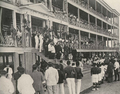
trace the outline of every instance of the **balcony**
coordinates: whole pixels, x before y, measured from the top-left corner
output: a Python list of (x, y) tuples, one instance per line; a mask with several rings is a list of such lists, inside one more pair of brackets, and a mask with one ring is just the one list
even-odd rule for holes
[[(15, 40), (12, 38), (12, 36), (5, 36), (4, 39), (2, 39), (3, 41), (1, 41), (1, 43), (0, 43), (0, 47), (15, 47)], [(2, 37), (1, 38), (2, 38)]]
[(54, 6), (53, 7), (53, 13), (55, 16), (55, 18), (60, 20), (63, 21), (67, 22), (67, 14), (64, 10), (64, 12), (62, 11), (58, 8)]
[(70, 0), (77, 4), (91, 12), (96, 15), (100, 17), (110, 23), (112, 23), (112, 20), (106, 16), (106, 18), (102, 13), (95, 11), (97, 10), (95, 10), (85, 2), (84, 1), (76, 0)]
[(117, 48), (113, 47), (106, 47), (103, 45), (104, 46), (100, 45), (97, 47), (96, 44), (92, 44), (90, 45), (81, 45), (81, 49), (84, 50), (118, 50), (120, 48), (116, 47)]
[(68, 20), (69, 24), (73, 25), (77, 27), (79, 27), (93, 31), (99, 33), (101, 33), (108, 36), (115, 37), (117, 36), (115, 35), (114, 35), (110, 32), (105, 29), (104, 29), (99, 26), (97, 26), (93, 23), (89, 23), (86, 21), (82, 19), (80, 19), (80, 22), (74, 15), (70, 16), (72, 15), (69, 15)]

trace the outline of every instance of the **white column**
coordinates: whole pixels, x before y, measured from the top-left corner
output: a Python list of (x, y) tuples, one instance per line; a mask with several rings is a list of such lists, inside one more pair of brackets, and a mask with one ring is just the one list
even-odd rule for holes
[(79, 49), (81, 49), (81, 31), (79, 29)]
[(88, 38), (90, 38), (90, 33), (88, 33)]
[(47, 0), (44, 0), (45, 4), (46, 8), (47, 6)]
[(50, 20), (49, 27), (51, 28), (53, 25), (53, 21)]
[(90, 24), (90, 15), (88, 13), (88, 24)]
[(13, 26), (16, 30), (17, 27), (16, 22), (16, 13), (13, 9), (12, 16), (13, 22)]
[(96, 48), (98, 48), (98, 35), (96, 35)]
[(112, 38), (111, 40), (111, 49), (113, 47)]
[[(32, 24), (31, 19), (31, 15), (29, 15), (29, 18), (28, 18), (30, 22), (29, 24), (30, 30), (31, 35), (32, 33)], [(30, 42), (29, 46), (32, 47), (32, 36), (29, 36), (29, 44)]]
[(1, 36), (0, 37), (2, 38), (0, 38), (3, 43), (4, 41), (4, 39), (2, 33), (2, 26), (1, 28), (2, 24), (2, 8), (0, 8), (0, 15), (1, 13), (0, 20), (0, 32)]
[(97, 1), (95, 0), (95, 10), (97, 10)]
[[(16, 20), (16, 13), (13, 9), (12, 13), (13, 25), (14, 28), (17, 29)], [(15, 47), (17, 47), (17, 41), (15, 36)]]
[(17, 72), (17, 67), (19, 67), (19, 54), (15, 52), (14, 55), (14, 72)]
[(25, 15), (21, 14), (20, 17), (21, 25), (22, 37), (22, 46), (25, 47), (25, 40), (24, 42), (25, 38), (25, 28), (23, 27), (24, 25), (23, 21), (24, 17), (23, 16)]

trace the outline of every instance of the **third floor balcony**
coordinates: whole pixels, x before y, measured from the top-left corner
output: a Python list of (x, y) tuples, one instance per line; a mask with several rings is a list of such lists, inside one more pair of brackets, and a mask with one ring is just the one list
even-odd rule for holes
[(92, 6), (88, 5), (85, 1), (81, 0), (69, 0), (77, 4), (78, 5), (79, 5), (84, 8), (98, 16), (106, 21), (110, 23), (112, 23), (112, 21), (109, 17), (105, 16), (100, 12), (96, 11)]

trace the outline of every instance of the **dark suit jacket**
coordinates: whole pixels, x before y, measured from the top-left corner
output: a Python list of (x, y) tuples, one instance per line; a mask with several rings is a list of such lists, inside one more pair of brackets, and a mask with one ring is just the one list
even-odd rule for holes
[(32, 77), (34, 81), (33, 86), (35, 90), (35, 91), (39, 91), (43, 90), (43, 86), (42, 82), (44, 81), (44, 77), (42, 73), (37, 71), (33, 71), (32, 75), (31, 73), (31, 77)]

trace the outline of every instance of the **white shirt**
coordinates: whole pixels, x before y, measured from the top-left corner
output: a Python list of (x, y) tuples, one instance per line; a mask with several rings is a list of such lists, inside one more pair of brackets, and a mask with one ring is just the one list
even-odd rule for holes
[[(8, 70), (8, 74), (11, 75), (12, 75), (13, 71), (11, 67), (8, 67), (9, 69)], [(5, 66), (4, 70), (7, 71), (7, 67), (6, 68)]]
[(59, 78), (57, 69), (53, 68), (54, 67), (50, 67), (46, 70), (45, 74), (45, 78), (48, 86), (55, 85), (59, 82), (58, 81)]
[(42, 44), (43, 42), (43, 37), (41, 33), (39, 36), (40, 43)]
[(79, 66), (81, 69), (82, 72), (83, 70), (83, 64), (80, 60), (79, 62)]
[(51, 53), (55, 53), (55, 47), (53, 45), (49, 44), (48, 47), (48, 51), (51, 51)]
[(114, 63), (115, 70), (119, 68), (119, 63), (117, 62)]
[(39, 43), (39, 39), (37, 35), (35, 37), (35, 42), (38, 43)]
[(17, 87), (19, 92), (22, 94), (34, 94), (35, 92), (35, 91), (32, 85), (33, 84), (33, 80), (30, 75), (26, 74), (22, 74), (20, 78), (18, 79), (18, 83)]
[(55, 46), (58, 41), (58, 39), (54, 37), (54, 42)]
[(14, 92), (14, 87), (12, 82), (10, 82), (12, 81), (6, 78), (7, 77), (2, 76), (0, 79), (0, 94), (13, 94)]

